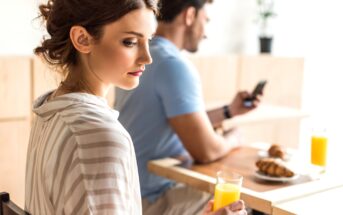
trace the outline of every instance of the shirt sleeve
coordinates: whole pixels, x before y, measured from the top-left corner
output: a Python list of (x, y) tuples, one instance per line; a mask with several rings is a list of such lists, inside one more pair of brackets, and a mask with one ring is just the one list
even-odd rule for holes
[(135, 185), (132, 180), (133, 173), (130, 171), (134, 171), (130, 159), (131, 155), (129, 146), (130, 142), (124, 135), (119, 133), (113, 129), (102, 129), (93, 134), (91, 132), (83, 136), (81, 141), (77, 141), (77, 146), (65, 185), (67, 188), (65, 194), (65, 205), (64, 214), (132, 214), (135, 207), (139, 208), (139, 200), (137, 196)]
[(169, 118), (179, 115), (196, 112), (204, 110), (204, 107), (200, 79), (198, 73), (194, 67), (188, 62), (180, 59), (174, 58), (169, 58), (162, 62), (159, 62), (159, 67), (160, 69), (156, 72), (154, 82), (155, 80), (156, 92), (160, 98), (167, 116)]

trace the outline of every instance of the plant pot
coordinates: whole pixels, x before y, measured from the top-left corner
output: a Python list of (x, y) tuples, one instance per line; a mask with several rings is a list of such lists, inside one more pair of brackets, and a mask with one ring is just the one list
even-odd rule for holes
[(273, 38), (271, 37), (261, 37), (259, 38), (260, 42), (260, 53), (271, 53), (272, 49), (272, 42)]

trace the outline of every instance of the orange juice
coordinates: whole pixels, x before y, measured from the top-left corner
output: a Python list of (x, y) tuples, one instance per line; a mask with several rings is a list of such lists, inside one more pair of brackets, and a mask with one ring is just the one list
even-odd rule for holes
[(318, 136), (314, 136), (312, 137), (311, 152), (311, 163), (317, 165), (321, 166), (325, 166), (326, 165), (327, 149), (327, 143), (328, 139), (326, 137)]
[(223, 183), (225, 184), (217, 184), (215, 187), (214, 205), (213, 210), (215, 211), (221, 208), (234, 202), (239, 200), (240, 196), (240, 186), (233, 184), (227, 183)]

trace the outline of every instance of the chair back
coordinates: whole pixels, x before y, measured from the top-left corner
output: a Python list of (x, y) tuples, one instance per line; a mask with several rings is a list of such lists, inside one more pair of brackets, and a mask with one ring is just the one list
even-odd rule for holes
[(10, 196), (9, 193), (5, 192), (1, 192), (0, 195), (0, 215), (28, 215), (30, 214), (26, 212), (18, 206), (13, 202), (10, 200)]

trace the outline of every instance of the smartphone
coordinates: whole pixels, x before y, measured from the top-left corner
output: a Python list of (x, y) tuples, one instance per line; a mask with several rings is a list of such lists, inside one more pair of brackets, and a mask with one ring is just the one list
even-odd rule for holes
[(251, 97), (245, 99), (244, 102), (244, 106), (248, 108), (252, 107), (253, 105), (254, 100), (258, 97), (257, 96), (263, 93), (263, 90), (266, 84), (267, 84), (267, 80), (261, 80), (261, 82), (260, 80), (254, 89), (251, 95)]

